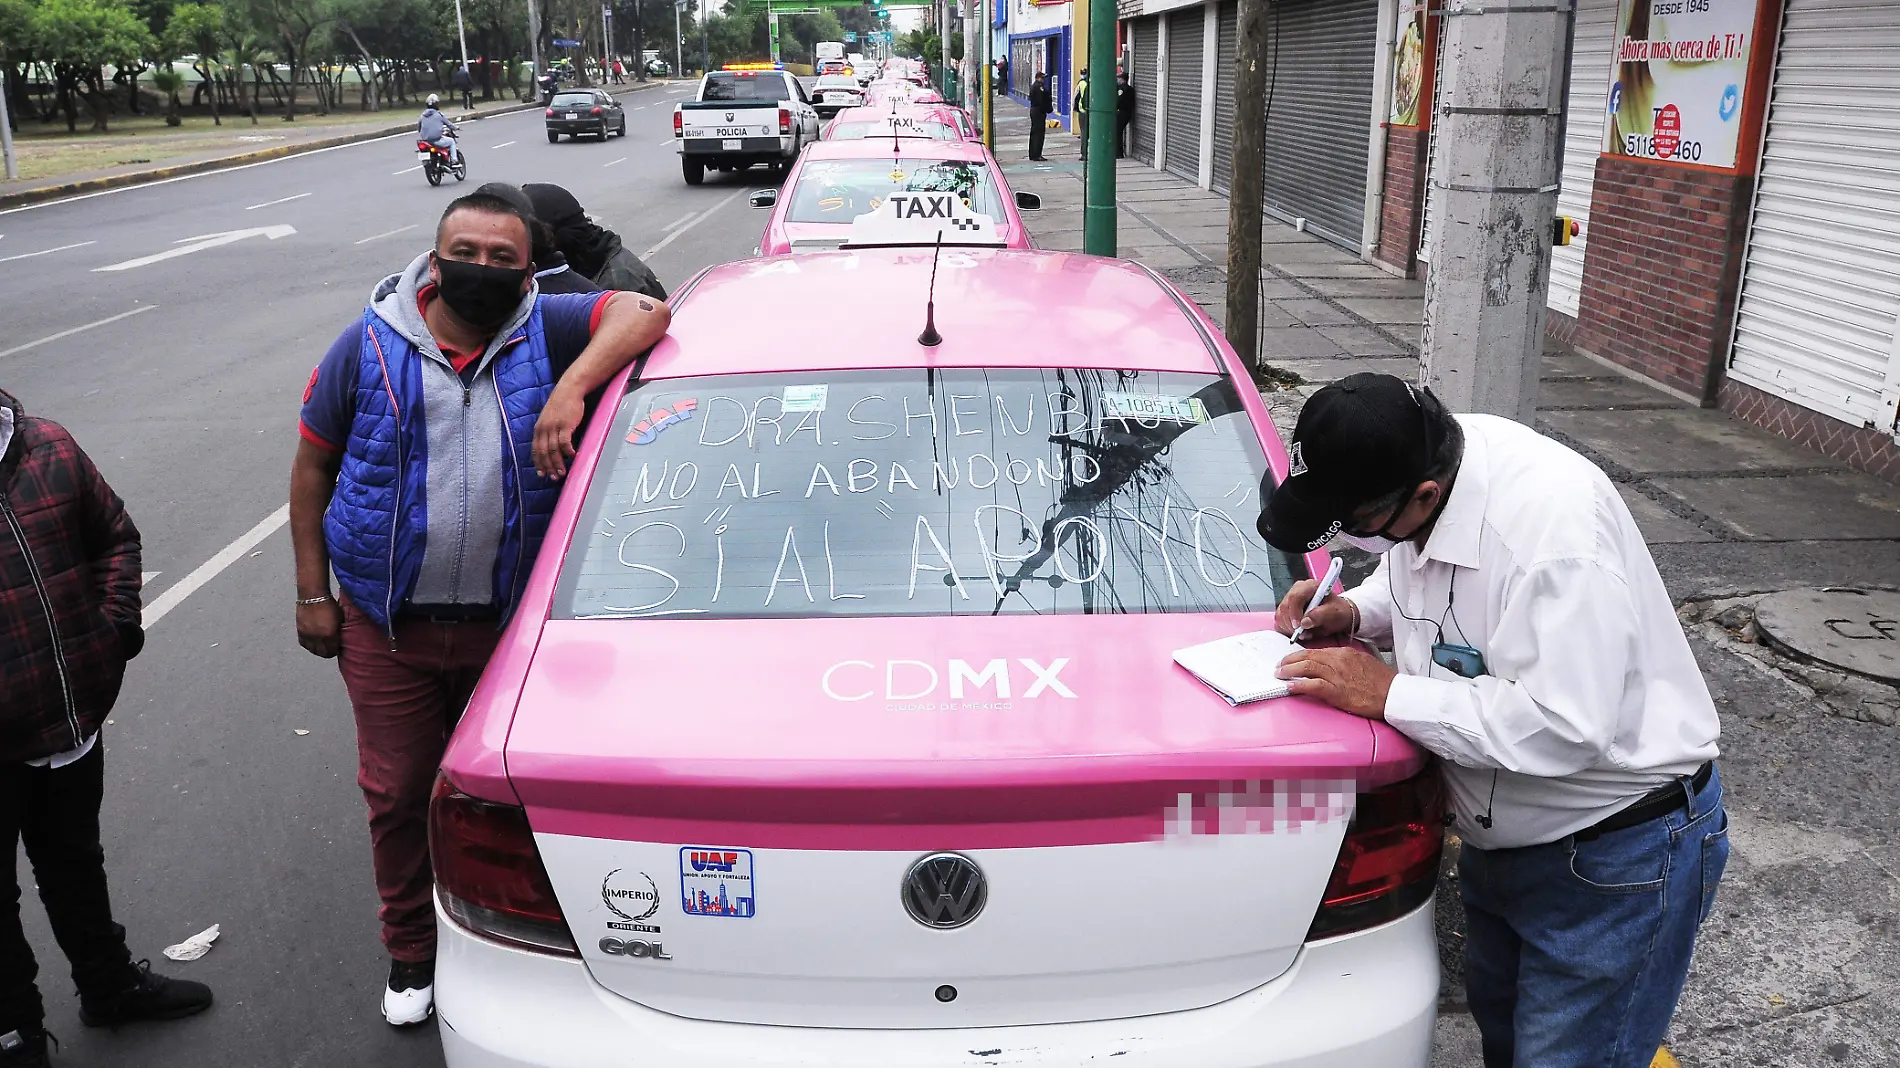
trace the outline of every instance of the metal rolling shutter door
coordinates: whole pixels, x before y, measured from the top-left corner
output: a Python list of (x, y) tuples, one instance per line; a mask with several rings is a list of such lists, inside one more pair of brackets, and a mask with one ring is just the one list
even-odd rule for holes
[(1900, 4), (1890, 0), (1788, 0), (1745, 259), (1729, 372), (1735, 379), (1857, 426), (1893, 430), (1893, 394), (1900, 377), (1894, 353), (1896, 321), (1900, 316)]
[(1148, 17), (1135, 22), (1133, 28), (1133, 53), (1130, 80), (1135, 92), (1135, 114), (1131, 126), (1131, 151), (1136, 160), (1152, 166), (1155, 158), (1155, 130), (1154, 123), (1158, 90), (1160, 28), (1158, 17)]
[(1167, 14), (1168, 62), (1165, 169), (1191, 182), (1199, 182), (1199, 172), (1203, 41), (1205, 22), (1204, 8), (1197, 6), (1173, 11)]
[(1285, 0), (1272, 6), (1270, 13), (1268, 120), (1265, 133), (1264, 200), (1270, 214), (1306, 219), (1309, 231), (1355, 252), (1359, 249), (1363, 225), (1379, 5), (1377, 0)]
[(1593, 179), (1606, 121), (1618, 0), (1580, 0), (1575, 19), (1569, 89), (1566, 104), (1564, 155), (1556, 212), (1584, 223), (1584, 233), (1570, 245), (1553, 247), (1547, 306), (1575, 317), (1578, 313), (1585, 249), (1589, 237), (1588, 214), (1592, 195)]
[(1235, 90), (1235, 66), (1237, 59), (1237, 26), (1238, 0), (1222, 0), (1217, 9), (1217, 55), (1214, 103), (1212, 188), (1226, 194), (1231, 184), (1231, 169), (1236, 111)]

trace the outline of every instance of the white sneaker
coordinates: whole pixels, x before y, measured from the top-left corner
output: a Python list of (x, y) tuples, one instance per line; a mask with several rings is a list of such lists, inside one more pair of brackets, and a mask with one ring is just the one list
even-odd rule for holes
[(426, 1022), (433, 1013), (433, 981), (434, 961), (415, 963), (392, 961), (389, 978), (383, 993), (382, 1008), (386, 1020), (391, 1026), (410, 1027)]

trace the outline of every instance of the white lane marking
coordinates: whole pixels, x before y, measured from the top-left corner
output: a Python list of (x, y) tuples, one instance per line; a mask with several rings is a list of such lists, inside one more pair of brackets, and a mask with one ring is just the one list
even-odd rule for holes
[(696, 213), (689, 211), (663, 228), (662, 232), (667, 233), (684, 224), (690, 221)]
[(628, 157), (621, 157), (617, 159), (601, 166), (605, 167), (610, 167), (626, 161)]
[(163, 572), (157, 571), (141, 572), (142, 585), (146, 585)]
[(0, 216), (71, 203), (133, 190), (138, 190), (220, 174), (249, 169), (320, 154), (399, 138), (414, 139), (414, 130), (406, 131), (372, 139), (282, 156), (256, 162), (130, 185), (1, 210)]
[(678, 138), (670, 137), (658, 143), (663, 147), (671, 144), (675, 144)]
[(402, 233), (417, 228), (418, 224), (411, 224), (402, 227), (367, 237), (354, 242), (355, 245), (360, 245), (386, 237)]
[(422, 165), (419, 165), (395, 172), (391, 172), (393, 177), (415, 172), (422, 169)]
[(46, 255), (71, 249), (89, 246), (98, 243), (95, 241), (88, 241), (79, 243), (66, 245), (31, 253), (21, 254), (5, 257), (0, 257), (0, 263)]
[(263, 203), (252, 205), (245, 208), (245, 210), (255, 210), (259, 208), (277, 205), (301, 199), (313, 195), (309, 192), (304, 193), (278, 199)]
[(642, 258), (649, 258), (666, 247), (683, 234), (733, 201), (746, 190), (736, 190), (718, 203), (702, 212), (670, 233), (657, 244), (642, 254)]
[(182, 239), (175, 243), (182, 246), (159, 253), (93, 269), (93, 273), (122, 271), (152, 264), (204, 250), (234, 243), (251, 237), (264, 236), (273, 241), (297, 233), (294, 227), (286, 224), (273, 225)]
[(0, 351), (0, 357), (6, 357), (55, 341), (127, 318), (154, 309), (158, 305), (144, 305), (125, 312), (90, 323), (58, 332), (30, 342)]
[(491, 145), (491, 150), (499, 149), (511, 146), (518, 142), (511, 140), (492, 146)]
[(143, 610), (143, 627), (149, 630), (174, 608), (265, 539), (288, 522), (289, 507), (286, 503), (168, 589)]

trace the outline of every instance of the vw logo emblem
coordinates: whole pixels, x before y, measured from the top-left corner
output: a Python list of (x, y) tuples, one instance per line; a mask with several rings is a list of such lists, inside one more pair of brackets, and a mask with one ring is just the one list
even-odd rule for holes
[(902, 888), (903, 903), (912, 918), (925, 926), (940, 929), (956, 928), (968, 924), (979, 915), (987, 901), (987, 880), (981, 869), (971, 860), (959, 854), (946, 852), (928, 855), (914, 863), (905, 875)]

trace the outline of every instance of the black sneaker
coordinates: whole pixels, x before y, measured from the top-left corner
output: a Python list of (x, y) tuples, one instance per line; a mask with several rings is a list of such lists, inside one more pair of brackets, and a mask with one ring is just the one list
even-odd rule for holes
[(137, 965), (138, 977), (133, 986), (111, 997), (81, 999), (81, 1020), (88, 1027), (116, 1027), (125, 1023), (143, 1020), (173, 1020), (197, 1014), (212, 1005), (213, 994), (207, 985), (195, 981), (171, 979), (153, 972), (149, 960), (141, 960)]
[[(51, 1064), (48, 1054), (48, 1041), (53, 1037), (41, 1028), (26, 1028), (0, 1034), (0, 1068), (47, 1068)], [(57, 1047), (57, 1039), (52, 1039), (53, 1044)]]

